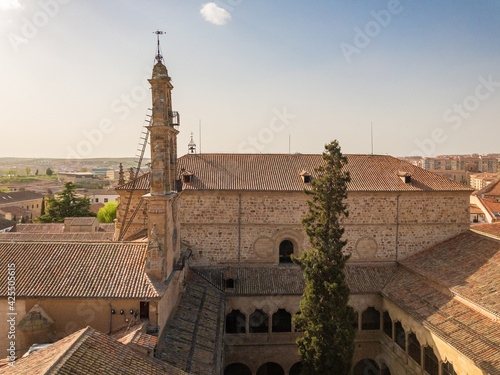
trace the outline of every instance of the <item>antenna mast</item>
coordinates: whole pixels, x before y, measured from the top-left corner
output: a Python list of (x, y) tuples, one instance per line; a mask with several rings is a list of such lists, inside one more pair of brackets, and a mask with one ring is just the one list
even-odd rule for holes
[(155, 58), (157, 62), (161, 62), (163, 60), (163, 56), (161, 55), (160, 46), (159, 36), (165, 34), (165, 32), (163, 31), (157, 30), (154, 32), (153, 33), (157, 35), (157, 53), (155, 57)]

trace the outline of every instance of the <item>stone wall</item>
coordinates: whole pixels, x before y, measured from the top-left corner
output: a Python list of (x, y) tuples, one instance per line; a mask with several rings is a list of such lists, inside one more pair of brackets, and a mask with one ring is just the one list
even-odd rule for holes
[[(299, 255), (309, 244), (300, 220), (307, 214), (307, 196), (300, 192), (185, 191), (181, 193), (179, 205), (180, 209), (181, 238), (193, 251), (193, 263), (198, 264), (214, 264), (243, 262), (248, 263), (279, 263), (279, 243), (286, 239), (293, 241), (295, 255)], [(352, 254), (352, 261), (392, 261), (404, 258), (466, 230), (469, 226), (469, 192), (389, 192), (373, 193), (351, 192), (348, 199), (349, 216), (344, 222), (348, 244), (345, 250)]]

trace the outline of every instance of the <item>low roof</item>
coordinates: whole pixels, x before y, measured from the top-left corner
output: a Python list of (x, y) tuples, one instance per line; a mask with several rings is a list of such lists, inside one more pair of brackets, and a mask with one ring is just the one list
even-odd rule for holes
[[(234, 295), (302, 295), (304, 290), (305, 285), (302, 272), (299, 266), (295, 265), (278, 266), (248, 265), (246, 266), (235, 266), (231, 267), (225, 266), (192, 267), (193, 271), (208, 281), (219, 289), (224, 291), (224, 272), (229, 269), (233, 272), (237, 279), (235, 283)], [(392, 276), (396, 267), (395, 263), (347, 263), (345, 268), (346, 278), (350, 288), (351, 293), (374, 293), (378, 292), (382, 289)]]
[(14, 232), (0, 233), (0, 241), (5, 241), (28, 242), (34, 241), (45, 242), (101, 242), (109, 242), (113, 240), (114, 234), (113, 232), (106, 232), (75, 232), (53, 233), (41, 233), (19, 232)]
[(487, 223), (475, 224), (471, 225), (471, 230), (475, 231), (480, 232), (483, 234), (492, 236), (496, 237), (500, 240), (500, 222), (497, 222), (493, 223)]
[(50, 374), (93, 375), (112, 374), (130, 375), (143, 374), (167, 374), (178, 375), (187, 374), (183, 371), (159, 360), (139, 353), (129, 347), (94, 329), (87, 327), (68, 336), (45, 348), (39, 350), (25, 357), (17, 360), (14, 367), (6, 366), (0, 368), (0, 374), (37, 374), (41, 375)]
[(0, 192), (0, 205), (9, 203), (24, 202), (22, 201), (35, 200), (42, 199), (43, 195), (42, 194), (31, 191), (17, 191), (15, 192), (10, 192), (8, 193)]
[(484, 195), (491, 196), (500, 196), (500, 179), (497, 179), (486, 186), (480, 190), (476, 192), (474, 192), (474, 195), (480, 196), (484, 194)]
[(10, 220), (4, 218), (0, 218), (0, 230), (1, 230), (13, 227), (16, 225), (16, 221)]
[[(147, 251), (147, 244), (141, 243), (118, 243), (46, 242), (6, 242), (0, 240), (0, 266), (6, 269), (8, 264), (14, 263), (16, 268), (16, 298), (116, 298), (139, 299), (159, 299), (164, 291), (163, 284), (153, 282), (145, 271), (145, 262)], [(2, 273), (0, 277), (0, 297), (7, 297), (7, 273)]]

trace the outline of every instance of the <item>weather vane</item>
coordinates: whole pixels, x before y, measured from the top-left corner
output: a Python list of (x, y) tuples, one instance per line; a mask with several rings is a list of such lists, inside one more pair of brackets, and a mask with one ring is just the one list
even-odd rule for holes
[(155, 58), (158, 61), (156, 62), (160, 62), (163, 60), (163, 56), (161, 55), (160, 48), (159, 36), (165, 34), (165, 32), (160, 30), (156, 30), (156, 31), (152, 33), (155, 33), (157, 36), (157, 54)]

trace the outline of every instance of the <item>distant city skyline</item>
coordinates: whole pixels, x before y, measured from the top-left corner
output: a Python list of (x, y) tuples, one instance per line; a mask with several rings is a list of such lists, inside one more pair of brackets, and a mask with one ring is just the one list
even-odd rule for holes
[(178, 155), (185, 155), (192, 131), (199, 152), (199, 122), (202, 126), (202, 152), (241, 153), (294, 153), (321, 153), (326, 142), (338, 138), (344, 153), (371, 153), (370, 124), (374, 131), (374, 153), (397, 156), (498, 153), (500, 82), (500, 2), (428, 1), (318, 2), (225, 0), (212, 2), (202, 1), (147, 0), (142, 2), (43, 0), (32, 2), (20, 0), (0, 0), (0, 119), (2, 126), (0, 157), (93, 158), (134, 156), (151, 97), (148, 81), (154, 62), (157, 28), (166, 32), (161, 38), (162, 53), (173, 84), (173, 109), (181, 114)]

